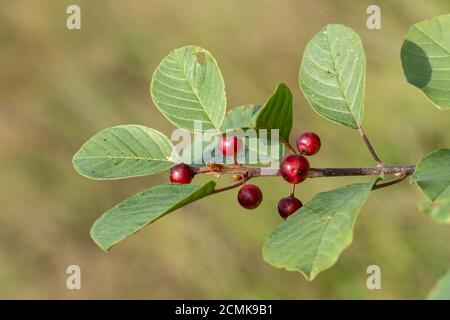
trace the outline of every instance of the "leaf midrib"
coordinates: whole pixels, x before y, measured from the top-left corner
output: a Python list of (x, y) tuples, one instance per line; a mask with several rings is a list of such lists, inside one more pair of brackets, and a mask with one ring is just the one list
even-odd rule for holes
[(333, 217), (326, 222), (327, 223), (325, 228), (320, 239), (319, 243), (316, 247), (311, 264), (309, 272), (308, 278), (312, 278), (314, 277), (314, 273), (313, 271), (316, 264), (316, 260), (319, 252), (320, 247), (321, 248), (324, 236), (327, 233), (328, 229), (329, 226), (336, 213), (333, 213)]
[[(444, 47), (438, 42), (427, 33), (420, 28), (417, 25), (413, 27), (417, 28), (416, 29), (430, 40), (437, 45), (442, 49), (448, 54), (450, 54), (450, 51), (446, 48)], [(442, 27), (439, 21), (438, 22), (442, 30)]]
[[(180, 58), (177, 54), (176, 57), (180, 65), (181, 67), (182, 65), (181, 71), (186, 80), (190, 86), (194, 94), (202, 108), (207, 117), (215, 129), (220, 130), (220, 125), (218, 128), (216, 125), (211, 116), (208, 112), (194, 85), (190, 82), (188, 77), (184, 69), (184, 64), (181, 60), (180, 62)], [(185, 51), (185, 57), (187, 51)], [(203, 62), (206, 64), (207, 62), (208, 61)], [(214, 61), (211, 62), (214, 64)], [(205, 57), (206, 61), (207, 57)], [(207, 54), (206, 52), (205, 55)]]
[(115, 159), (134, 160), (145, 160), (156, 161), (160, 161), (173, 162), (165, 158), (163, 159), (159, 158), (155, 158), (135, 157), (126, 157), (118, 156), (120, 157), (102, 156), (79, 156), (81, 157), (77, 157), (73, 160), (88, 159)]
[(359, 125), (353, 112), (348, 102), (348, 99), (343, 89), (339, 74), (337, 71), (336, 63), (333, 52), (329, 36), (329, 31), (327, 27), (327, 34), (326, 32), (327, 39), (327, 43), (329, 48), (331, 59), (333, 63), (334, 72), (343, 98), (350, 113), (351, 114), (356, 125), (359, 127)]

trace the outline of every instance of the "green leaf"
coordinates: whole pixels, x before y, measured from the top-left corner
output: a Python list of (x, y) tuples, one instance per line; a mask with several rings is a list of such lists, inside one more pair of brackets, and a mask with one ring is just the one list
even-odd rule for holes
[(73, 161), (74, 168), (82, 175), (94, 179), (116, 179), (140, 176), (153, 174), (165, 171), (172, 167), (177, 159), (173, 151), (174, 147), (171, 141), (163, 134), (153, 129), (138, 125), (123, 125), (109, 128), (98, 133), (86, 142), (74, 156)]
[(115, 244), (165, 215), (179, 208), (213, 193), (215, 186), (215, 182), (211, 181), (201, 186), (189, 184), (165, 184), (153, 187), (147, 190), (134, 195), (127, 199), (108, 211), (94, 223), (91, 229), (91, 236), (96, 243), (105, 251), (109, 250)]
[(450, 199), (450, 149), (439, 149), (426, 156), (418, 162), (414, 173), (411, 177), (411, 182), (416, 183), (424, 195), (432, 202), (443, 200)]
[(419, 203), (419, 210), (430, 217), (436, 222), (442, 224), (450, 224), (450, 200), (445, 201), (441, 202), (431, 203), (429, 200), (425, 199)]
[(292, 112), (293, 114), (292, 105), (292, 94), (289, 88), (281, 82), (277, 87), (272, 95), (257, 114), (256, 116), (256, 128), (258, 129), (262, 128), (269, 129), (279, 129), (279, 136), (286, 141), (289, 141), (289, 137), (292, 126), (293, 119)]
[[(257, 143), (250, 143), (246, 138), (245, 151), (243, 154), (238, 156), (238, 162), (243, 164), (241, 157), (247, 161), (243, 163), (257, 164), (269, 164), (268, 161), (272, 164), (279, 162), (284, 157), (285, 151), (285, 146), (283, 143), (275, 142), (274, 143), (278, 144), (278, 153), (272, 152), (272, 140), (269, 139), (265, 141), (259, 139)], [(255, 156), (257, 158), (255, 163)]]
[(450, 269), (436, 284), (432, 290), (430, 292), (427, 297), (427, 299), (432, 300), (450, 300)]
[(299, 82), (300, 87), (312, 108), (322, 116), (332, 121), (354, 129), (358, 128), (362, 122), (364, 105), (365, 81), (366, 63), (365, 54), (360, 37), (351, 29), (342, 25), (328, 25), (313, 37), (308, 43), (305, 49), (300, 69)]
[(255, 116), (262, 106), (260, 105), (254, 104), (252, 105), (247, 105), (235, 107), (230, 110), (225, 116), (223, 123), (222, 122), (221, 132), (225, 132), (228, 130), (239, 129), (252, 128), (256, 128), (255, 120)]
[(191, 143), (184, 146), (180, 152), (180, 155), (183, 163), (188, 163), (193, 166), (202, 166), (207, 163), (211, 163), (215, 161), (206, 161), (210, 158), (204, 159), (206, 155), (212, 153), (214, 157), (217, 146), (217, 136), (213, 136), (210, 141), (205, 141), (202, 136), (195, 136)]
[[(261, 139), (254, 142), (250, 142), (248, 137), (244, 137), (242, 140), (244, 144), (244, 148), (238, 155), (237, 159), (240, 164), (269, 164), (269, 162), (273, 164), (282, 159), (285, 153), (285, 146), (277, 141), (279, 153), (272, 152), (272, 140), (268, 139), (267, 141)], [(205, 141), (198, 139), (194, 140), (191, 144), (182, 149), (182, 161), (186, 163), (190, 163), (197, 166), (204, 165), (208, 163), (227, 163), (231, 164), (234, 162), (232, 157), (224, 157), (217, 148), (218, 135), (210, 141)], [(198, 151), (193, 150), (198, 147)]]
[[(194, 46), (186, 46), (172, 51), (160, 64), (153, 75), (150, 89), (152, 98), (156, 106), (166, 117), (172, 123), (176, 126), (191, 132), (198, 132), (210, 129), (220, 129), (225, 115), (226, 105), (225, 85), (216, 61), (212, 55), (205, 49)], [(202, 130), (194, 128), (194, 121), (202, 122)]]
[(329, 268), (336, 263), (341, 252), (351, 244), (353, 236), (353, 228), (361, 208), (373, 186), (372, 182), (367, 184), (354, 184), (318, 194), (308, 203), (275, 228), (268, 237), (264, 245), (263, 252), (264, 259), (270, 264), (278, 268), (284, 268), (290, 271), (299, 271), (309, 280), (313, 280), (318, 273)]
[(413, 25), (407, 34), (401, 50), (401, 57), (404, 74), (408, 82), (413, 85), (422, 90), (432, 103), (438, 108), (442, 110), (450, 108), (450, 14), (433, 18)]
[[(280, 136), (285, 129), (285, 137), (289, 137), (290, 128), (292, 127), (292, 96), (289, 90), (284, 84), (280, 84), (266, 104), (263, 106), (257, 104), (240, 106), (234, 108), (229, 111), (225, 117), (222, 127), (222, 132), (243, 129), (244, 133), (246, 129), (256, 129), (256, 137), (259, 134), (258, 129), (276, 128), (285, 128), (280, 131)], [(244, 138), (245, 147), (244, 151), (239, 155), (238, 160), (243, 163), (249, 160), (252, 152), (257, 158), (257, 163), (269, 161), (278, 161), (284, 156), (285, 150), (284, 144), (277, 142), (279, 151), (276, 155), (271, 152), (272, 142), (270, 138), (270, 131), (265, 140), (258, 140), (257, 145), (250, 143), (248, 137)], [(286, 117), (279, 117), (278, 120), (273, 121), (269, 119), (270, 113), (278, 108), (282, 108), (278, 112), (284, 113)], [(286, 126), (286, 124), (280, 121), (281, 118), (290, 119), (290, 125)], [(231, 164), (232, 157), (224, 159), (223, 163), (227, 161)], [(267, 123), (264, 121), (267, 117)], [(259, 127), (257, 124), (259, 120)]]

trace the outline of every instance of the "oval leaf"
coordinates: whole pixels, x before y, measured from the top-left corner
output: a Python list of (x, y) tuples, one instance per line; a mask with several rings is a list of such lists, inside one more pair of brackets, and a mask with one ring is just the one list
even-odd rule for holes
[(450, 300), (450, 269), (436, 284), (433, 289), (432, 289), (428, 295), (427, 299), (432, 300)]
[(257, 164), (269, 165), (277, 168), (279, 167), (279, 163), (285, 154), (285, 145), (276, 141), (272, 141), (271, 139), (254, 141), (253, 142), (246, 138), (244, 152), (239, 155), (237, 159), (239, 163)]
[(411, 177), (411, 182), (416, 183), (425, 196), (432, 202), (443, 200), (450, 199), (450, 149), (440, 149), (426, 156), (418, 162), (414, 173)]
[(353, 236), (353, 228), (361, 208), (368, 196), (373, 184), (353, 184), (317, 194), (314, 198), (286, 220), (278, 225), (267, 238), (263, 250), (264, 259), (270, 264), (279, 268), (284, 268), (290, 271), (299, 271), (309, 280), (313, 280), (317, 274), (335, 264), (342, 251), (351, 244)]
[(146, 225), (179, 208), (206, 196), (210, 195), (214, 190), (215, 186), (215, 182), (211, 181), (201, 186), (189, 184), (165, 184), (153, 187), (145, 191), (139, 193), (127, 199), (108, 211), (94, 223), (91, 229), (91, 236), (96, 243), (105, 251), (109, 250), (112, 246), (130, 235), (140, 230)]
[(281, 83), (277, 87), (274, 92), (255, 117), (256, 117), (256, 128), (271, 129), (279, 129), (279, 136), (285, 141), (289, 141), (289, 137), (292, 126), (293, 119), (292, 100), (292, 94), (289, 88), (285, 84)]
[(406, 78), (409, 83), (421, 89), (434, 105), (442, 110), (450, 108), (450, 13), (448, 15), (437, 17), (415, 24), (407, 34), (401, 50), (401, 57), (403, 69)]
[(117, 179), (147, 175), (163, 172), (171, 168), (177, 158), (173, 151), (174, 147), (171, 141), (163, 134), (153, 129), (138, 125), (123, 125), (109, 128), (98, 133), (86, 142), (75, 155), (73, 159), (73, 164), (76, 170), (84, 176), (94, 179)]
[[(210, 129), (215, 129), (219, 130), (225, 115), (226, 101), (224, 81), (214, 57), (205, 49), (194, 46), (186, 46), (172, 51), (160, 64), (153, 75), (150, 89), (152, 98), (156, 106), (166, 117), (172, 123), (176, 126), (191, 132), (198, 132)], [(201, 123), (203, 128), (194, 127), (194, 121)]]
[(322, 116), (332, 121), (354, 129), (361, 125), (363, 117), (365, 82), (366, 63), (365, 54), (360, 37), (351, 29), (342, 25), (328, 25), (313, 37), (308, 43), (305, 49), (301, 65), (299, 79), (300, 87), (312, 108)]
[(247, 105), (235, 107), (230, 110), (225, 116), (221, 129), (222, 132), (226, 132), (228, 130), (238, 129), (253, 128), (256, 126), (254, 117), (263, 106), (255, 104), (253, 105)]

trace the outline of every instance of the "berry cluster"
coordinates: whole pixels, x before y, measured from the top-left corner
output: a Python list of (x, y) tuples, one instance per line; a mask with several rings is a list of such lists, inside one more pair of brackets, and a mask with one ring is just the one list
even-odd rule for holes
[[(306, 132), (298, 135), (296, 142), (297, 148), (300, 154), (291, 154), (285, 157), (280, 166), (280, 173), (286, 181), (294, 185), (303, 182), (308, 176), (310, 166), (308, 161), (305, 156), (310, 156), (315, 154), (320, 150), (321, 144), (319, 136), (312, 132)], [(281, 199), (278, 204), (278, 211), (281, 217), (285, 219), (302, 207), (302, 202), (294, 196), (294, 192), (289, 196)]]
[[(321, 144), (319, 136), (312, 132), (305, 132), (298, 136), (296, 143), (299, 154), (295, 153), (287, 155), (283, 160), (280, 167), (280, 175), (289, 183), (295, 185), (304, 181), (308, 176), (310, 166), (308, 161), (305, 156), (310, 156), (315, 154), (320, 150)], [(260, 188), (253, 184), (249, 184), (244, 182), (244, 184), (238, 192), (238, 201), (241, 206), (247, 209), (254, 209), (258, 207), (262, 201), (263, 196)], [(236, 157), (242, 149), (242, 141), (236, 137), (222, 137), (218, 143), (218, 150), (225, 156), (232, 156), (236, 165)], [(173, 183), (180, 183), (185, 184), (191, 182), (194, 175), (191, 167), (183, 163), (174, 166), (170, 171), (170, 181)], [(302, 207), (302, 202), (294, 196), (294, 192), (289, 196), (281, 199), (278, 204), (278, 211), (281, 217), (285, 219)]]

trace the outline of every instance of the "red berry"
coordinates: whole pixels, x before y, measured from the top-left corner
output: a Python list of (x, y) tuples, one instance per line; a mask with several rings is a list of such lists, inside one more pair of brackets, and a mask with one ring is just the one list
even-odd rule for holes
[(246, 208), (247, 209), (254, 209), (259, 206), (262, 200), (262, 193), (259, 187), (255, 185), (251, 184), (244, 184), (238, 193), (238, 201), (242, 207)]
[(302, 207), (302, 202), (298, 199), (291, 195), (291, 196), (284, 198), (280, 199), (279, 203), (278, 204), (278, 211), (280, 215), (283, 219), (285, 219), (292, 214)]
[(307, 159), (300, 155), (292, 154), (285, 157), (280, 167), (280, 172), (284, 179), (288, 182), (292, 184), (297, 184), (303, 181), (307, 178), (309, 169), (309, 163)]
[(299, 152), (305, 155), (310, 156), (315, 154), (319, 151), (321, 146), (321, 142), (319, 136), (313, 132), (305, 132), (298, 136), (297, 141), (297, 147)]
[(193, 173), (190, 167), (184, 163), (180, 163), (171, 168), (170, 173), (170, 181), (173, 183), (187, 184), (191, 182), (193, 177)]
[(228, 156), (235, 156), (241, 151), (242, 147), (242, 142), (239, 138), (235, 136), (230, 136), (232, 137), (223, 137), (219, 139), (218, 144), (218, 148), (223, 155)]

